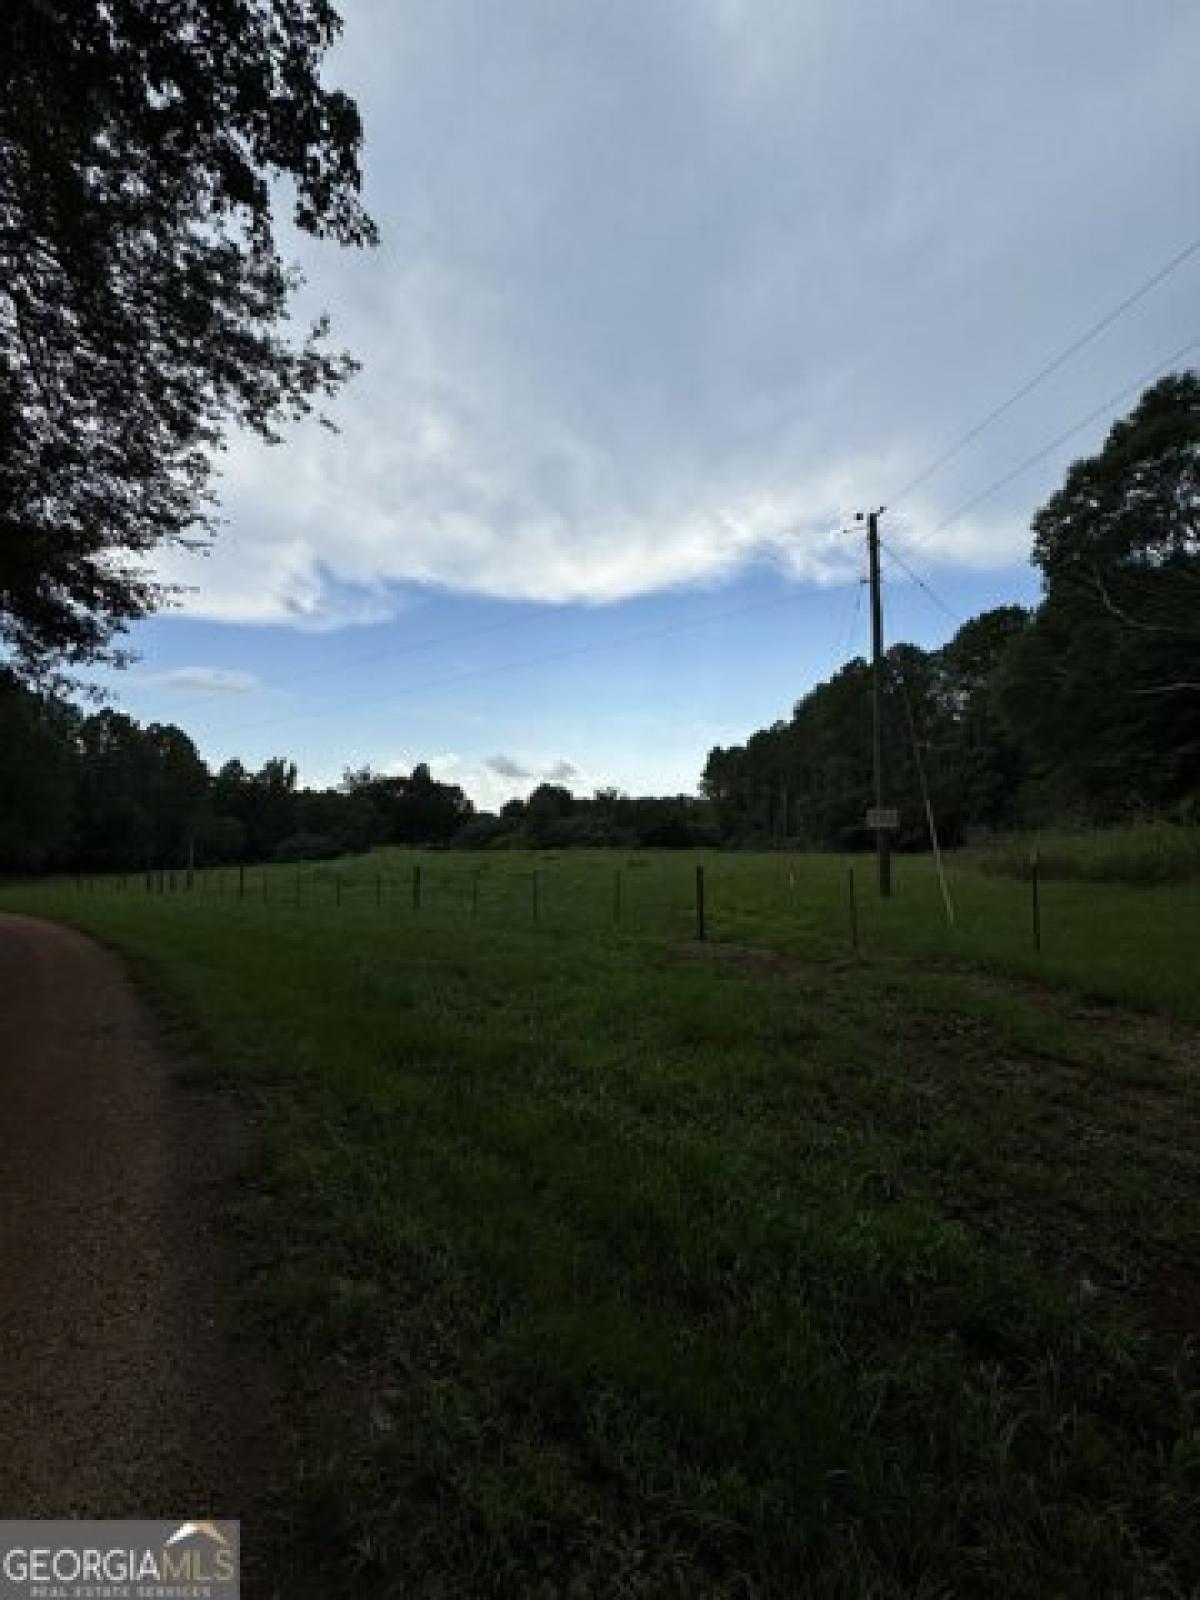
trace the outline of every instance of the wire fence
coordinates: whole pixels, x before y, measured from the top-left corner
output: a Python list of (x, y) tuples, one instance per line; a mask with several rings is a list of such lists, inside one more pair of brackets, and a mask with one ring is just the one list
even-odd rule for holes
[(380, 856), (317, 864), (232, 866), (78, 877), (70, 886), (80, 897), (104, 896), (169, 912), (190, 907), (209, 916), (255, 918), (256, 928), (279, 924), (345, 925), (380, 937), (397, 930), (459, 931), (465, 948), (473, 938), (620, 939), (736, 945), (816, 959), (912, 957), (974, 962), (1070, 982), (1091, 993), (1200, 1016), (1195, 930), (1200, 922), (1200, 886), (1196, 882), (1144, 888), (1044, 879), (1034, 862), (1023, 878), (995, 876), (952, 864), (943, 887), (928, 857), (897, 857), (894, 896), (880, 899), (870, 859), (707, 852), (703, 859), (672, 853), (574, 857), (568, 852), (521, 858), (392, 852)]

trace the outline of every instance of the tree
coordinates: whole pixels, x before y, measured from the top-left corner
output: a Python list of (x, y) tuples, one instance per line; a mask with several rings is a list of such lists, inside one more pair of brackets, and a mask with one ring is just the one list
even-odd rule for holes
[(77, 711), (52, 696), (29, 692), (8, 675), (0, 671), (0, 870), (38, 871), (70, 861), (76, 844), (76, 740), (80, 718)]
[(953, 838), (958, 820), (963, 826), (1010, 827), (1016, 824), (1028, 765), (1025, 751), (1000, 713), (1000, 686), (1015, 647), (1031, 625), (1030, 614), (1020, 606), (1003, 606), (970, 618), (936, 655), (936, 675), (927, 722), (918, 716), (918, 735), (928, 730), (927, 774), (934, 789), (935, 811), (945, 838)]
[(1162, 807), (1195, 793), (1200, 784), (1200, 375), (1188, 373), (1165, 378), (1145, 392), (1132, 413), (1115, 424), (1100, 452), (1071, 466), (1064, 484), (1034, 517), (1034, 560), (1043, 574), (1044, 597), (1033, 626), (1021, 640), (1005, 675), (1004, 704), (1014, 726), (1031, 747), (1045, 776), (1092, 815), (1107, 816)]
[(83, 721), (79, 734), (79, 776), (80, 864), (92, 867), (182, 863), (207, 800), (210, 777), (191, 740), (177, 727), (164, 723), (143, 727), (127, 716), (107, 708)]
[(301, 416), (345, 379), (355, 364), (328, 348), (324, 318), (297, 340), (287, 327), (288, 307), (300, 280), (279, 254), (272, 207), (276, 183), (291, 182), (297, 228), (351, 247), (373, 242), (376, 230), (359, 201), (361, 124), (353, 101), (320, 83), (322, 60), (341, 27), (330, 0), (25, 0), (8, 0), (0, 10), (0, 643), (24, 674), (108, 657), (118, 631), (168, 598), (146, 561), (163, 544), (205, 542), (214, 527), (209, 481), (214, 454), (230, 426), (247, 426), (272, 441), (281, 422)]

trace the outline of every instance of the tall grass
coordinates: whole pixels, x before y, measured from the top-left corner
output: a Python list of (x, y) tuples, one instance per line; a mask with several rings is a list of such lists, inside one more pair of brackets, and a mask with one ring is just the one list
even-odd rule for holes
[(1041, 877), (1149, 885), (1200, 878), (1200, 829), (1163, 821), (1130, 824), (1121, 827), (1008, 837), (972, 853), (977, 867), (982, 873), (1028, 879), (1035, 850)]

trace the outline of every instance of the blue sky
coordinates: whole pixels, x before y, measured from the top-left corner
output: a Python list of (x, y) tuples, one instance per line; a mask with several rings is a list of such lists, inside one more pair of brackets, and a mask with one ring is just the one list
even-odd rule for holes
[[(133, 631), (139, 663), (110, 681), (129, 712), (186, 726), (209, 761), (291, 754), (310, 782), (365, 764), (396, 771), (424, 759), (489, 806), (551, 775), (583, 791), (610, 782), (632, 791), (692, 789), (711, 744), (741, 741), (864, 645), (865, 607), (856, 607), (862, 541), (844, 531), (855, 508), (891, 502), (884, 533), (955, 614), (1035, 598), (1028, 521), (1073, 456), (1095, 448), (1131, 393), (1031, 470), (955, 517), (976, 494), (1200, 335), (1200, 254), (1194, 255), (897, 505), (896, 490), (1199, 234), (1200, 144), (1193, 105), (1200, 13), (1191, 1), (1063, 0), (1061, 4), (837, 0), (613, 0), (608, 4), (347, 1), (345, 37), (328, 72), (357, 95), (366, 120), (365, 187), (385, 242), (361, 257), (296, 240), (307, 283), (300, 309), (324, 309), (365, 368), (332, 407), (339, 433), (299, 427), (276, 449), (231, 439), (219, 483), (225, 527), (208, 557), (166, 556), (161, 575), (190, 587), (182, 608)], [(932, 645), (955, 626), (924, 592), (893, 572), (890, 631)]]

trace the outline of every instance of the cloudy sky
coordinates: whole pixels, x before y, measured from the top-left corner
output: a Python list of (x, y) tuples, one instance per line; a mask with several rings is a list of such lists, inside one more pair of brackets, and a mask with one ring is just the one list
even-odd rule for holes
[[(358, 96), (366, 124), (366, 192), (383, 245), (360, 257), (305, 243), (306, 309), (326, 308), (365, 368), (333, 408), (339, 434), (300, 428), (278, 449), (234, 439), (221, 478), (225, 530), (209, 557), (171, 559), (166, 574), (194, 587), (183, 612), (137, 629), (141, 663), (121, 676), (119, 700), (136, 715), (180, 721), (211, 760), (291, 753), (311, 780), (365, 763), (394, 769), (424, 758), (490, 805), (549, 776), (580, 788), (693, 789), (710, 745), (740, 741), (864, 645), (860, 540), (847, 530), (856, 508), (887, 503), (884, 536), (934, 593), (890, 569), (889, 631), (930, 644), (948, 636), (955, 615), (1037, 595), (1028, 560), (1030, 513), (1158, 369), (1197, 362), (1200, 336), (1200, 250), (1185, 259), (1034, 390), (906, 494), (904, 487), (1014, 391), (1200, 237), (1200, 123), (1194, 107), (1200, 7), (1188, 0), (671, 0), (343, 0), (346, 34), (328, 73)], [(993, 493), (976, 497), (1087, 418), (1086, 425)]]

